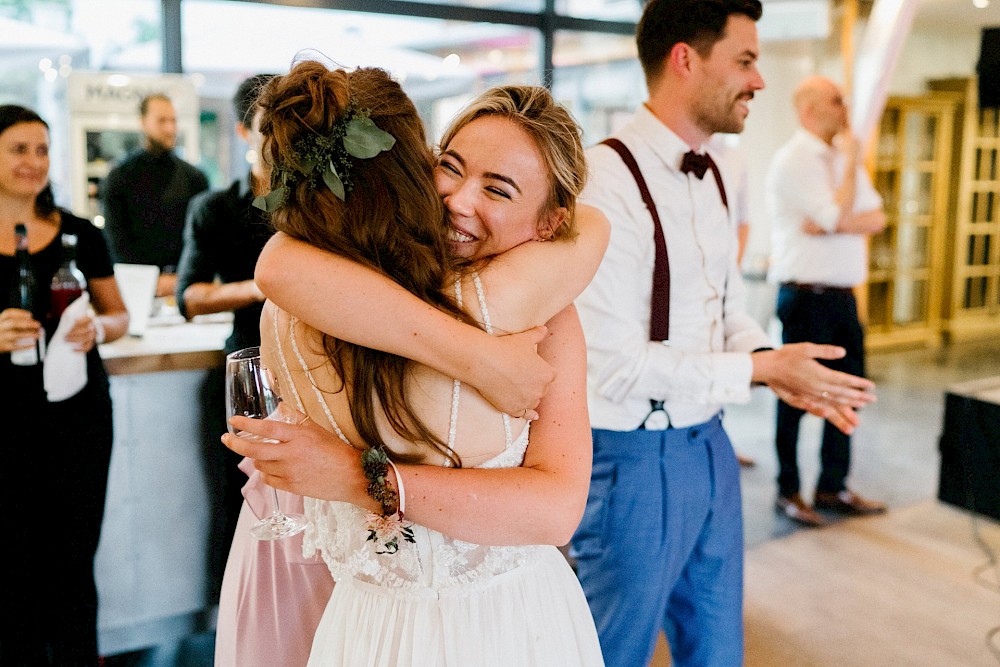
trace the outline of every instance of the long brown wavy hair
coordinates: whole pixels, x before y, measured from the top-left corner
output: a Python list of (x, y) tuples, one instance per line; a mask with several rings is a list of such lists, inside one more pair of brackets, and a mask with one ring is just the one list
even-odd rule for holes
[[(300, 61), (285, 75), (272, 78), (256, 100), (262, 110), (263, 158), (266, 165), (302, 166), (296, 147), (307, 134), (329, 137), (351, 106), (367, 113), (376, 126), (396, 138), (392, 148), (369, 159), (352, 159), (349, 176), (353, 186), (342, 201), (323, 184), (307, 177), (292, 180), (284, 204), (271, 215), (275, 229), (382, 273), (424, 301), (467, 322), (474, 323), (443, 290), (454, 266), (450, 266), (443, 204), (436, 191), (433, 175), (434, 161), (417, 110), (397, 82), (381, 69), (330, 70), (317, 61)], [(354, 423), (367, 446), (386, 446), (377, 428), (376, 416), (380, 405), (393, 429), (408, 441), (425, 443), (445, 456), (454, 465), (461, 465), (458, 456), (420, 420), (407, 403), (404, 389), (410, 360), (323, 335), (325, 353), (342, 379)], [(396, 459), (405, 458), (389, 452)]]

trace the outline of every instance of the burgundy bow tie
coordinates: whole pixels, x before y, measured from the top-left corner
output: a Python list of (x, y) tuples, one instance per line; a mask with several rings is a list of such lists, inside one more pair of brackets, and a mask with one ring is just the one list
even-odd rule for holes
[(692, 173), (697, 179), (702, 179), (712, 163), (711, 157), (707, 154), (698, 154), (692, 151), (689, 151), (684, 154), (680, 167), (681, 173)]

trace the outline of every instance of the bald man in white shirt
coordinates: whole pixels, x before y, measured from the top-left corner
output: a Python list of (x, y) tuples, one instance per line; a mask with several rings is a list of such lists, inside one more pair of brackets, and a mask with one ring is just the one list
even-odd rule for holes
[[(882, 231), (885, 221), (881, 199), (860, 163), (858, 142), (849, 129), (847, 108), (839, 86), (823, 76), (806, 78), (795, 91), (794, 102), (801, 127), (773, 158), (767, 174), (766, 193), (773, 226), (773, 255), (768, 279), (780, 285), (776, 312), (783, 326), (783, 343), (809, 341), (841, 346), (848, 352), (843, 358), (826, 362), (829, 367), (860, 376), (864, 376), (864, 338), (853, 289), (867, 278), (866, 235)], [(815, 507), (846, 514), (871, 514), (885, 511), (885, 506), (849, 490), (845, 481), (850, 467), (850, 437), (830, 422), (825, 423), (821, 451), (821, 469), (812, 506), (802, 499), (797, 461), (798, 429), (803, 410), (780, 400), (777, 412), (776, 445), (779, 467), (776, 507), (793, 520), (811, 527), (826, 523)]]
[[(586, 337), (588, 353), (588, 400), (593, 438), (593, 477), (583, 519), (570, 544), (578, 575), (593, 613), (607, 666), (630, 667), (649, 664), (659, 631), (665, 631), (675, 667), (737, 665), (743, 662), (742, 592), (743, 538), (739, 466), (720, 417), (723, 403), (749, 401), (752, 383), (766, 384), (786, 400), (834, 420), (849, 431), (857, 421), (853, 409), (871, 400), (869, 381), (825, 368), (815, 359), (839, 357), (841, 348), (804, 343), (770, 350), (768, 336), (745, 310), (743, 285), (738, 268), (734, 213), (725, 192), (734, 177), (705, 154), (705, 144), (714, 132), (741, 132), (754, 94), (765, 85), (755, 65), (759, 51), (755, 21), (762, 15), (759, 0), (650, 0), (636, 31), (638, 50), (650, 96), (608, 144), (589, 149), (590, 174), (582, 200), (603, 210), (612, 225), (609, 247), (595, 278), (576, 302)], [(668, 254), (669, 267), (656, 259)]]

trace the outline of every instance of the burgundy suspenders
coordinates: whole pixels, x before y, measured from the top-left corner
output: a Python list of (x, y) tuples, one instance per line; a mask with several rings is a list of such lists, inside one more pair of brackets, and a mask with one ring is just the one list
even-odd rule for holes
[[(657, 209), (642, 173), (632, 153), (621, 141), (615, 138), (608, 138), (601, 142), (617, 152), (635, 179), (643, 201), (652, 218), (654, 229), (655, 257), (654, 263), (650, 326), (650, 341), (669, 341), (670, 277), (669, 257)], [(706, 154), (712, 172), (718, 187), (723, 204), (728, 210), (728, 200), (720, 172), (714, 161)]]
[[(650, 314), (650, 341), (669, 341), (670, 277), (669, 257), (658, 212), (645, 180), (637, 163), (630, 150), (617, 138), (608, 138), (601, 142), (616, 151), (632, 175), (639, 189), (643, 201), (649, 212), (653, 222), (654, 232), (655, 254)], [(728, 210), (728, 202), (720, 171), (712, 159), (706, 154), (724, 205)], [(644, 429), (651, 416), (660, 412), (666, 415), (663, 401), (650, 399), (651, 410), (640, 428)], [(659, 424), (650, 428), (662, 428), (664, 425)], [(665, 426), (669, 427), (669, 415), (667, 417)]]
[(645, 180), (631, 152), (619, 139), (609, 138), (601, 142), (617, 152), (635, 179), (644, 203), (652, 218), (654, 230), (655, 256), (653, 275), (653, 284), (651, 305), (650, 340), (661, 341), (669, 339), (670, 277), (669, 258), (658, 212)]

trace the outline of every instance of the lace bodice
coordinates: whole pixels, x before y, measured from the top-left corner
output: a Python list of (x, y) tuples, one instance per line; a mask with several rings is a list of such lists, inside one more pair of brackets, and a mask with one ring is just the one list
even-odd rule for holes
[[(534, 546), (483, 546), (456, 539), (419, 525), (412, 525), (415, 543), (401, 542), (398, 552), (391, 554), (377, 553), (377, 542), (367, 541), (369, 512), (348, 503), (317, 500), (306, 498), (305, 511), (311, 522), (306, 534), (304, 549), (319, 549), (335, 579), (351, 577), (380, 586), (396, 589), (397, 593), (418, 595), (450, 589), (474, 587), (486, 583), (493, 577), (530, 562), (540, 547)], [(527, 430), (510, 447), (492, 460), (478, 467), (516, 467), (521, 463), (528, 440)]]
[[(310, 556), (318, 549), (336, 581), (349, 577), (394, 590), (394, 594), (421, 596), (438, 594), (448, 590), (468, 589), (487, 584), (494, 576), (513, 570), (533, 560), (544, 546), (485, 546), (462, 541), (416, 524), (412, 525), (414, 543), (402, 542), (396, 554), (379, 553), (379, 543), (367, 540), (372, 513), (348, 503), (304, 498), (305, 513), (310, 522), (303, 543), (304, 555)], [(270, 304), (263, 316), (270, 319), (272, 326), (263, 328), (264, 348), (271, 344), (278, 361), (273, 364), (286, 397), (318, 423), (325, 424), (346, 443), (351, 444), (337, 424), (319, 387), (329, 386), (331, 379), (323, 376), (327, 368), (307, 362), (298, 334), (305, 325)], [(509, 415), (497, 415), (503, 420), (507, 444), (498, 455), (474, 467), (481, 468), (514, 468), (522, 464), (528, 443), (528, 427), (516, 438), (511, 437)], [(461, 385), (456, 379), (450, 409), (449, 445), (454, 447), (454, 435), (460, 399)], [(473, 276), (486, 330), (492, 334), (483, 288), (478, 276)], [(461, 304), (461, 290), (456, 282), (456, 294)]]

